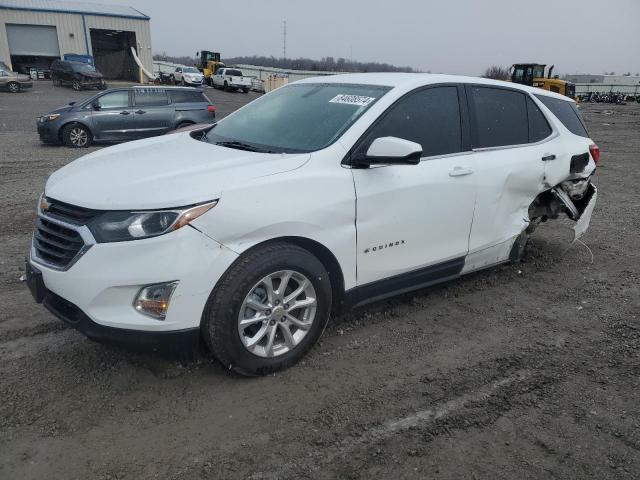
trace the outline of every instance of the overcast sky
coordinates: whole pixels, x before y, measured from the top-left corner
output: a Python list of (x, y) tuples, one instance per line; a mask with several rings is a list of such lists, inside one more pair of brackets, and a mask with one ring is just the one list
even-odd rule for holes
[(223, 57), (246, 55), (283, 56), (282, 20), (287, 20), (287, 57), (343, 57), (361, 61), (376, 61), (411, 67), (426, 71), (460, 74), (480, 74), (489, 64), (510, 65), (516, 62), (537, 62), (556, 65), (556, 73), (640, 72), (640, 0), (558, 0), (543, 2), (516, 0), (318, 0), (314, 1), (302, 0), (187, 0), (100, 0), (105, 3), (130, 5), (150, 16), (154, 53), (166, 52), (171, 55), (193, 55), (201, 49), (220, 51)]

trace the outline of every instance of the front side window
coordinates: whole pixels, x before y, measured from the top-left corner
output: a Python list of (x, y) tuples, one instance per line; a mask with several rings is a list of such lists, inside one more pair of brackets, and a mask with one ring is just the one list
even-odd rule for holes
[(462, 130), (457, 86), (445, 86), (425, 89), (411, 94), (403, 98), (387, 110), (369, 134), (359, 149), (358, 153), (365, 153), (372, 142), (377, 138), (391, 136), (419, 143), (422, 147), (424, 157), (462, 152)]
[(101, 109), (109, 109), (124, 108), (128, 108), (128, 104), (129, 98), (128, 91), (117, 91), (115, 92), (108, 93), (100, 97), (97, 101)]
[(177, 73), (181, 73), (182, 69), (178, 67), (179, 68), (176, 68), (175, 72)]
[(388, 91), (390, 87), (370, 85), (326, 83), (328, 84), (304, 83), (289, 85), (278, 89), (254, 101), (220, 121), (206, 134), (206, 141), (231, 147), (274, 152), (310, 152), (322, 149), (330, 145), (366, 111)]
[(471, 102), (475, 118), (473, 137), (474, 148), (481, 148), (516, 145), (528, 143), (529, 135), (528, 121), (526, 103), (526, 97), (523, 93), (511, 90), (487, 87), (471, 87)]
[(168, 104), (167, 94), (166, 94), (165, 90), (153, 89), (137, 89), (134, 91), (135, 105), (138, 106), (164, 106)]
[(544, 95), (535, 95), (560, 121), (569, 131), (576, 135), (589, 138), (589, 135), (578, 111), (573, 101), (559, 99)]

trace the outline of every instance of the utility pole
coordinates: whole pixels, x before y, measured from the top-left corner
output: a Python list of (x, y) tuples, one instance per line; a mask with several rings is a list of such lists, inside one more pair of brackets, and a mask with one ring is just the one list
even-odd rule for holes
[(287, 55), (286, 51), (286, 47), (287, 27), (287, 21), (285, 20), (283, 20), (283, 58), (286, 59)]

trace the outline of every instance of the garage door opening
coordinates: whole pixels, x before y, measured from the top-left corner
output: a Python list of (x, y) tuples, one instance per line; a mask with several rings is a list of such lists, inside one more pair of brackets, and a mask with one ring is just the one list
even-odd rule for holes
[(12, 66), (14, 71), (21, 73), (29, 74), (32, 69), (48, 71), (53, 60), (60, 58), (60, 54), (56, 26), (51, 26), (16, 24), (7, 24), (6, 29), (9, 49)]
[(96, 69), (103, 74), (106, 79), (117, 80), (138, 81), (138, 68), (132, 56), (130, 47), (136, 48), (136, 39), (135, 32), (116, 30), (90, 29), (91, 42)]

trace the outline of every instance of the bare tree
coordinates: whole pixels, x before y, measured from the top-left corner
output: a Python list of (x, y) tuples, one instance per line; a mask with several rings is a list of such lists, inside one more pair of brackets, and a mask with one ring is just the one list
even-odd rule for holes
[(510, 77), (509, 68), (496, 65), (493, 65), (486, 69), (483, 75), (484, 78), (487, 78), (499, 80), (508, 80)]

